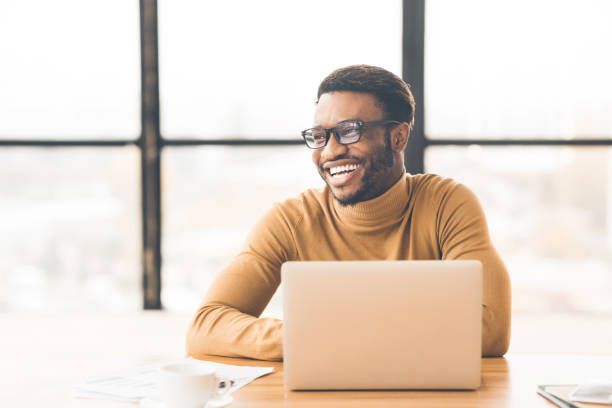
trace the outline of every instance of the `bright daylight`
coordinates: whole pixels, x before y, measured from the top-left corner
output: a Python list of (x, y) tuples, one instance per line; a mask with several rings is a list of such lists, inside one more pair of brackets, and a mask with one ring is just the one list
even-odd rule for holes
[(71, 0), (3, 0), (0, 4), (0, 309), (3, 325), (0, 359), (7, 364), (0, 393), (1, 406), (123, 407), (464, 406), (602, 406), (612, 403), (612, 55), (612, 2), (604, 0), (487, 0), (279, 1), (114, 0), (102, 2)]

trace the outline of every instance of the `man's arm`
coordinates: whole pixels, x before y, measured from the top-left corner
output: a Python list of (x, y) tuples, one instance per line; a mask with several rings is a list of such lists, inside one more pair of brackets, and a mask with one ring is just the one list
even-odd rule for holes
[(242, 251), (216, 279), (209, 289), (202, 304), (198, 310), (188, 331), (186, 346), (188, 355), (197, 358), (207, 355), (218, 355), (234, 357), (247, 357), (266, 360), (282, 360), (282, 321), (271, 318), (258, 318), (265, 308), (280, 283), (280, 268), (283, 262), (295, 258), (294, 243), (289, 221), (277, 206), (262, 218), (251, 232)]
[(466, 187), (460, 184), (456, 184), (446, 192), (442, 199), (437, 216), (437, 229), (439, 233), (438, 239), (443, 259), (452, 260), (480, 260), (483, 267), (483, 313), (482, 356), (501, 356), (508, 351), (510, 336), (511, 300), (509, 276), (505, 266), (493, 245), (491, 241), (484, 212), (475, 195)]

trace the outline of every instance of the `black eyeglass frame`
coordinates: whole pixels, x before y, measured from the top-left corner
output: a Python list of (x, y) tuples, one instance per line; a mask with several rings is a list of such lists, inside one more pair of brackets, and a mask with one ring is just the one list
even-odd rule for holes
[[(331, 128), (316, 127), (307, 129), (302, 131), (301, 134), (308, 148), (315, 150), (325, 147), (328, 143), (330, 138), (330, 133), (332, 133), (339, 144), (347, 145), (359, 142), (361, 139), (362, 134), (361, 129), (366, 126), (385, 125), (391, 124), (396, 125), (401, 124), (401, 122), (393, 120), (382, 120), (365, 122), (360, 120), (347, 120), (340, 122)], [(347, 124), (352, 124), (356, 125), (356, 129), (358, 132), (358, 136), (356, 140), (348, 142), (341, 141), (341, 138), (336, 129)], [(310, 146), (306, 138), (306, 133), (314, 130), (325, 131), (325, 142), (323, 145), (316, 147)]]

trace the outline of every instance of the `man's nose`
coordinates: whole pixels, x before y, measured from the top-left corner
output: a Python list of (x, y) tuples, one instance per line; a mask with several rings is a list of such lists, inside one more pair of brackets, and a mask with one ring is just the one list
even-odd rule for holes
[(345, 155), (348, 150), (348, 145), (340, 144), (336, 139), (335, 135), (331, 134), (327, 144), (323, 149), (322, 156), (325, 160), (330, 160), (341, 155)]

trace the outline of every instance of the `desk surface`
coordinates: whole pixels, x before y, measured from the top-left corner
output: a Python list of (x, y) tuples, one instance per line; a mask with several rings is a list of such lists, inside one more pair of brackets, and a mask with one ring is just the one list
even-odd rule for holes
[[(612, 378), (612, 317), (571, 317), (549, 316), (539, 322), (531, 318), (524, 320), (513, 318), (513, 344), (506, 358), (482, 359), (482, 386), (476, 391), (449, 392), (413, 391), (390, 391), (293, 392), (284, 389), (282, 363), (212, 357), (212, 361), (241, 365), (275, 366), (276, 372), (253, 382), (235, 393), (232, 408), (251, 407), (416, 407), (492, 407), (548, 407), (552, 406), (535, 392), (537, 384), (565, 384), (579, 382), (589, 378)], [(146, 312), (127, 316), (94, 315), (44, 316), (7, 314), (3, 316), (0, 340), (0, 363), (1, 371), (0, 406), (65, 407), (132, 407), (136, 405), (97, 400), (76, 399), (71, 397), (71, 383), (81, 378), (115, 369), (170, 360), (181, 356), (184, 349), (184, 334), (190, 317), (160, 312)]]
[[(551, 405), (535, 393), (538, 384), (563, 384), (579, 382), (592, 376), (599, 378), (609, 378), (611, 374), (612, 356), (515, 355), (504, 358), (482, 359), (482, 385), (477, 391), (353, 391), (297, 392), (284, 389), (283, 380), (282, 364), (275, 363), (276, 372), (256, 381), (235, 393), (235, 401), (232, 407), (304, 407), (308, 406), (325, 407), (498, 407), (546, 407)], [(217, 362), (252, 365), (250, 362), (238, 359), (214, 358)]]

